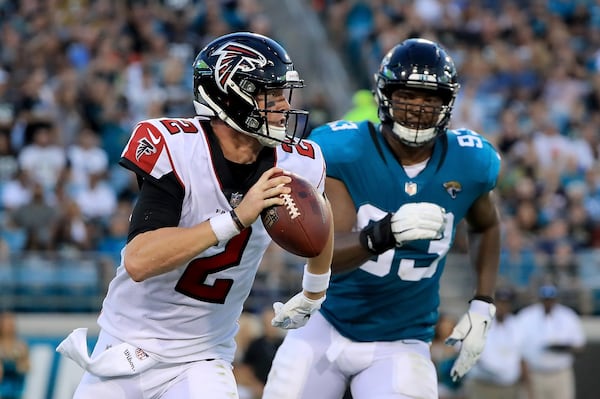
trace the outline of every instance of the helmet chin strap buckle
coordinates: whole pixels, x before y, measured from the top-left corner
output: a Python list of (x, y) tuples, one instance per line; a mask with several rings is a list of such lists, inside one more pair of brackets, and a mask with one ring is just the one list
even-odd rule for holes
[(252, 117), (248, 117), (245, 123), (248, 128), (255, 130), (259, 128), (260, 127), (260, 123), (257, 119)]

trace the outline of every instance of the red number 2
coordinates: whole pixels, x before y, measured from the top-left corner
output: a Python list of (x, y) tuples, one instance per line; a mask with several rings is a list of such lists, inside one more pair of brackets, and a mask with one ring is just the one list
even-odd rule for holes
[(189, 297), (202, 301), (223, 304), (233, 284), (233, 279), (216, 279), (213, 285), (209, 285), (205, 283), (206, 279), (209, 274), (215, 273), (239, 265), (243, 252), (247, 245), (251, 232), (251, 228), (247, 228), (239, 234), (231, 239), (226, 245), (224, 251), (216, 255), (209, 257), (196, 259), (189, 263), (174, 289), (180, 293)]
[(313, 159), (315, 158), (315, 151), (313, 146), (309, 143), (305, 141), (301, 141), (300, 143), (292, 147), (290, 144), (284, 143), (281, 144), (281, 147), (285, 152), (292, 153), (294, 147), (299, 155), (300, 155), (309, 157)]

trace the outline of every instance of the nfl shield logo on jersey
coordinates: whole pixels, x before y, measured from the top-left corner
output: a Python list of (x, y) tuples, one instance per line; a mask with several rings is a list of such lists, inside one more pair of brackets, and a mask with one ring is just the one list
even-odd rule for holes
[(243, 197), (243, 194), (238, 192), (235, 192), (231, 194), (230, 201), (229, 201), (232, 208), (235, 208), (240, 204)]
[(405, 182), (405, 187), (404, 189), (406, 193), (410, 196), (412, 196), (416, 194), (417, 192), (417, 184), (413, 182), (407, 182), (406, 184)]

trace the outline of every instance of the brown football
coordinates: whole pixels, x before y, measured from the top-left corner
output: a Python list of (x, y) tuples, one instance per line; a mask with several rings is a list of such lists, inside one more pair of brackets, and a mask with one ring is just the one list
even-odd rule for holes
[(302, 257), (314, 257), (321, 253), (327, 241), (330, 232), (331, 214), (324, 198), (312, 184), (297, 174), (290, 174), (292, 181), (286, 185), (292, 189), (289, 194), (283, 195), (286, 205), (267, 208), (261, 214), (261, 219), (266, 230), (272, 239), (285, 250)]

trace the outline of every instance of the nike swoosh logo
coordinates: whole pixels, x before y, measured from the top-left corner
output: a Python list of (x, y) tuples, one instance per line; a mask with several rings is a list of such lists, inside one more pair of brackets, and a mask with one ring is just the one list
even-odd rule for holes
[(161, 136), (157, 137), (153, 135), (150, 129), (147, 129), (149, 135), (152, 143), (155, 145), (159, 144), (161, 140), (162, 137)]

